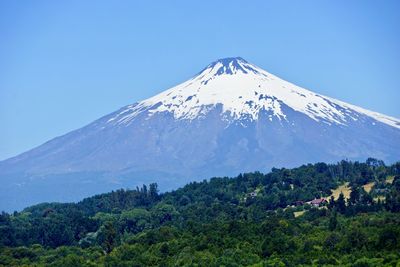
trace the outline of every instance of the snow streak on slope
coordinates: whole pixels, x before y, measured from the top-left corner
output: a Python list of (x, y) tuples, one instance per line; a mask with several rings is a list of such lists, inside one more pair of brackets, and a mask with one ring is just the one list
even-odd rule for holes
[(341, 101), (320, 95), (285, 81), (240, 58), (227, 58), (216, 61), (208, 66), (196, 76), (185, 82), (137, 104), (131, 105), (108, 121), (120, 124), (128, 123), (139, 114), (145, 110), (150, 115), (160, 112), (170, 112), (177, 119), (184, 119), (191, 120), (204, 116), (217, 105), (221, 105), (224, 119), (230, 122), (244, 119), (257, 120), (261, 111), (265, 111), (269, 114), (269, 120), (289, 120), (281, 107), (285, 105), (308, 116), (314, 120), (329, 124), (337, 124), (346, 125), (351, 120), (357, 121), (360, 113), (386, 124), (400, 129), (400, 121), (391, 117), (354, 106)]

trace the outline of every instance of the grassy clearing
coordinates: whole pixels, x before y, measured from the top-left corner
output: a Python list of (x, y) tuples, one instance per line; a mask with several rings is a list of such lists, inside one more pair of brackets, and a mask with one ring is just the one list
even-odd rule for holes
[(341, 192), (343, 192), (345, 199), (349, 199), (350, 197), (351, 189), (348, 182), (345, 183), (341, 185), (337, 188), (333, 190), (331, 195), (327, 198), (330, 198), (332, 195), (336, 201), (337, 200)]
[(384, 196), (378, 196), (373, 199), (373, 200), (377, 202), (378, 200), (385, 201), (386, 197)]
[(372, 182), (368, 183), (364, 185), (363, 186), (364, 190), (368, 193), (372, 190), (372, 188), (375, 184), (375, 182)]
[(304, 214), (305, 213), (304, 209), (303, 211), (298, 211), (294, 212), (294, 217), (296, 217), (296, 218)]
[(388, 176), (386, 180), (386, 183), (392, 184), (394, 179), (394, 176)]

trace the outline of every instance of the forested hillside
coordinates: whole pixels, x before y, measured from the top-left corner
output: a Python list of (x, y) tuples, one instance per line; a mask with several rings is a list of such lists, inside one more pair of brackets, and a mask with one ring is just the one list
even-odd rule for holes
[[(349, 266), (400, 266), (400, 162), (387, 167), (381, 160), (369, 159), (364, 163), (343, 161), (336, 164), (321, 163), (305, 165), (292, 169), (273, 169), (269, 174), (255, 173), (241, 174), (234, 178), (214, 178), (200, 182), (194, 182), (172, 192), (159, 193), (156, 183), (131, 190), (120, 190), (87, 198), (78, 203), (43, 203), (12, 214), (2, 213), (0, 217), (0, 266), (330, 266), (334, 265)], [(345, 183), (349, 185), (351, 192), (347, 199), (342, 193), (337, 198), (331, 197), (332, 191)], [(312, 200), (328, 199), (316, 204)]]

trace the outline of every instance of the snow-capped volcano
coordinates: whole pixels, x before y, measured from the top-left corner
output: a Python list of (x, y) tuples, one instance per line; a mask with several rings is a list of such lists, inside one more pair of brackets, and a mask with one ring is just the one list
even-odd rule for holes
[(261, 111), (269, 111), (268, 120), (288, 120), (282, 109), (282, 105), (286, 105), (292, 109), (302, 113), (314, 120), (329, 124), (333, 123), (346, 125), (349, 120), (358, 120), (358, 112), (394, 127), (400, 128), (400, 121), (394, 118), (360, 108), (307, 90), (285, 81), (238, 57), (221, 59), (212, 63), (192, 79), (137, 104), (131, 105), (109, 120), (109, 122), (127, 124), (143, 110), (151, 109), (150, 115), (159, 112), (169, 112), (174, 115), (175, 119), (185, 119), (192, 120), (204, 116), (219, 104), (222, 108), (223, 119), (230, 122), (244, 119), (251, 120), (257, 120)]
[(213, 62), (191, 79), (148, 99), (129, 105), (99, 119), (84, 127), (61, 136), (16, 157), (0, 162), (0, 209), (11, 210), (42, 201), (73, 201), (89, 195), (123, 187), (133, 187), (144, 183), (157, 182), (162, 190), (174, 188), (189, 181), (217, 176), (235, 175), (241, 172), (256, 171), (267, 171), (272, 167), (291, 167), (305, 163), (322, 161), (332, 162), (344, 159), (361, 160), (372, 157), (391, 162), (400, 160), (400, 120), (327, 97), (302, 88), (283, 80), (240, 58), (225, 58)]

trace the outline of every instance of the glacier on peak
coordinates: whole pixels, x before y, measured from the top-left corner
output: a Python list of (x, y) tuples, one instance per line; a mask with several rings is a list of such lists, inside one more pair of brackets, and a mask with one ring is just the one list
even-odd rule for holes
[(285, 114), (283, 106), (286, 106), (293, 110), (304, 114), (315, 121), (327, 124), (347, 125), (350, 120), (354, 121), (358, 119), (360, 113), (381, 122), (400, 129), (400, 121), (395, 118), (361, 108), (335, 99), (318, 94), (290, 83), (248, 62), (240, 57), (233, 57), (220, 59), (210, 64), (194, 77), (176, 86), (140, 102), (135, 105), (129, 105), (114, 117), (110, 118), (109, 122), (121, 124), (129, 123), (139, 114), (147, 112), (148, 117), (160, 112), (170, 112), (177, 119), (184, 119), (191, 120), (202, 117), (220, 105), (222, 109), (222, 117), (229, 122), (244, 119), (254, 121), (259, 119), (259, 115), (262, 111), (269, 113), (269, 120), (288, 120), (287, 114)]

